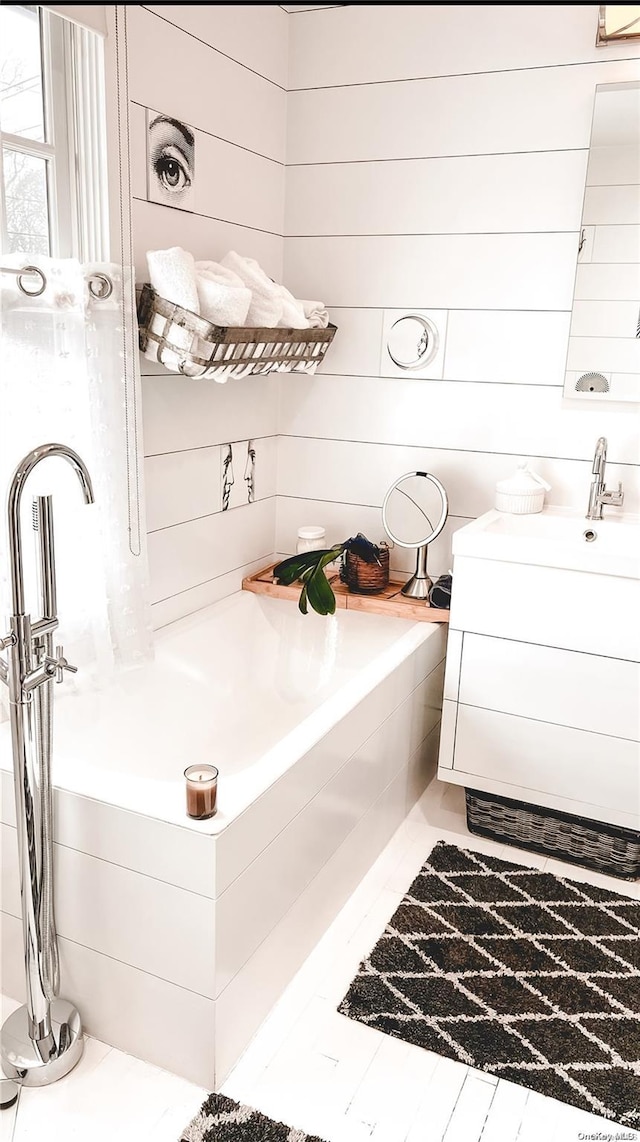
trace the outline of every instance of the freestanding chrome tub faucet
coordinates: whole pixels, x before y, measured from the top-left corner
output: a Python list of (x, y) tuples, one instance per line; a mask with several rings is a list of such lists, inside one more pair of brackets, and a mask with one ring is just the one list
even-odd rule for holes
[(622, 506), (624, 495), (620, 481), (617, 492), (607, 490), (605, 486), (605, 472), (607, 452), (607, 439), (601, 436), (597, 441), (592, 468), (592, 474), (595, 478), (592, 482), (590, 488), (588, 508), (586, 516), (587, 520), (601, 520), (603, 516), (603, 509), (604, 505)]
[(0, 1037), (0, 1060), (5, 1076), (24, 1086), (44, 1086), (66, 1075), (81, 1058), (84, 1044), (79, 1013), (71, 1003), (58, 997), (59, 983), (58, 955), (53, 902), (53, 838), (51, 760), (52, 728), (52, 681), (63, 682), (64, 671), (77, 671), (65, 658), (61, 645), (53, 652), (53, 633), (58, 626), (52, 504), (52, 496), (36, 496), (33, 501), (33, 522), (36, 539), (41, 617), (34, 621), (25, 611), (24, 584), (20, 514), (22, 495), (27, 478), (41, 460), (57, 456), (69, 462), (77, 474), (86, 504), (94, 503), (91, 479), (84, 462), (69, 446), (48, 443), (27, 453), (14, 472), (8, 494), (8, 530), (12, 612), (7, 636), (0, 637), (0, 650), (8, 652), (7, 664), (0, 657), (0, 680), (8, 686), (13, 761), (26, 981), (26, 1005), (17, 1009), (4, 1023)]

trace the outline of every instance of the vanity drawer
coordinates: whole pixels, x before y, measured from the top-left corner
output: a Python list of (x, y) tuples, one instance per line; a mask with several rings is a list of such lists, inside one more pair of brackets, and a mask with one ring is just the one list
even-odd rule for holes
[(460, 704), (456, 726), (454, 770), (469, 775), (468, 785), (482, 790), (482, 778), (513, 786), (513, 797), (536, 803), (536, 792), (567, 799), (567, 812), (572, 812), (572, 801), (593, 805), (605, 811), (610, 809), (627, 814), (640, 811), (640, 746), (632, 741)]
[(621, 738), (640, 740), (640, 663), (503, 639), (466, 633), (464, 637), (459, 692), (459, 701), (467, 704)]
[(476, 558), (456, 556), (454, 563), (452, 603), (450, 621), (451, 629), (466, 631), (636, 661), (640, 658), (640, 580)]

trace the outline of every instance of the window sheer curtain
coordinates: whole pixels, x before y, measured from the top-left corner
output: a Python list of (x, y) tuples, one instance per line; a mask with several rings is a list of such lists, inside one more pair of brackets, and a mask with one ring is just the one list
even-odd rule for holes
[[(1, 274), (0, 318), (2, 363), (0, 374), (0, 485), (3, 507), (0, 534), (0, 625), (4, 627), (9, 608), (5, 496), (14, 469), (22, 457), (34, 447), (51, 441), (71, 445), (87, 464), (94, 486), (96, 505), (85, 507), (74, 472), (63, 460), (51, 458), (38, 465), (28, 483), (23, 506), (23, 543), (28, 611), (37, 612), (34, 547), (29, 542), (32, 494), (53, 494), (58, 590), (59, 638), (69, 659), (80, 668), (76, 683), (81, 687), (109, 677), (117, 667), (134, 667), (150, 655), (152, 643), (149, 615), (145, 551), (133, 555), (129, 531), (131, 494), (126, 425), (128, 411), (124, 363), (127, 350), (123, 329), (124, 300), (131, 296), (131, 285), (120, 267), (110, 263), (81, 265), (78, 261), (23, 254), (2, 256), (2, 265), (21, 269), (27, 262), (38, 266), (46, 277), (46, 288), (39, 297), (23, 295), (13, 274)], [(106, 275), (114, 287), (109, 297), (94, 297), (88, 286), (96, 270)], [(26, 288), (33, 289), (39, 284), (36, 278), (23, 278)]]

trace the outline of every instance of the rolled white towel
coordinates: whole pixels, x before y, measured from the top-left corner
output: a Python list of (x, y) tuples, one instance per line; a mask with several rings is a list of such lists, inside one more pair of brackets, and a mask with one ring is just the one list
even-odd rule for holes
[(222, 326), (241, 326), (245, 324), (251, 301), (251, 291), (243, 283), (239, 276), (228, 268), (212, 261), (197, 261), (195, 265), (196, 279), (201, 316), (215, 324)]
[(309, 327), (314, 328), (327, 328), (329, 323), (329, 316), (328, 311), (322, 302), (307, 300), (302, 300), (298, 303), (302, 306)]
[(306, 316), (301, 302), (294, 297), (286, 287), (280, 286), (283, 306), (282, 316), (278, 322), (278, 327), (283, 327), (299, 329), (309, 327), (309, 322)]
[(283, 310), (283, 301), (280, 286), (271, 280), (254, 259), (244, 257), (231, 250), (222, 260), (222, 266), (235, 272), (252, 294), (251, 301), (246, 319), (246, 325), (257, 327), (275, 327), (279, 324)]
[(229, 286), (245, 288), (242, 280), (236, 272), (220, 263), (209, 260), (200, 260), (195, 262), (196, 273), (204, 272), (208, 272), (214, 275), (218, 281)]
[[(192, 254), (178, 246), (164, 250), (148, 251), (147, 256), (150, 283), (160, 297), (199, 315), (199, 303), (196, 283), (194, 258)], [(172, 324), (169, 340), (170, 348), (165, 346), (158, 357), (158, 345), (150, 340), (144, 355), (147, 359), (158, 360), (169, 369), (188, 375), (195, 375), (197, 368), (192, 362), (191, 355), (198, 350), (198, 337), (189, 329)], [(154, 313), (152, 320), (152, 330), (162, 337), (166, 329), (165, 319)]]
[(179, 247), (173, 247), (163, 250), (147, 251), (147, 259), (150, 283), (156, 292), (164, 299), (199, 315), (199, 303), (194, 259), (192, 254)]

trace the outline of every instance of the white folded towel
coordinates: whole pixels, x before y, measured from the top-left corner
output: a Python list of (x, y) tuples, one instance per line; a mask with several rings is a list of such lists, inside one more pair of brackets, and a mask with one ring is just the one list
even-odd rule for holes
[(201, 316), (215, 324), (222, 326), (241, 326), (245, 324), (252, 297), (251, 291), (243, 283), (240, 277), (229, 268), (212, 261), (196, 261), (195, 266), (196, 280)]
[(309, 322), (305, 314), (302, 303), (295, 298), (286, 287), (281, 286), (282, 307), (282, 315), (278, 323), (278, 327), (301, 329), (309, 327)]
[(327, 328), (329, 321), (329, 315), (327, 310), (323, 303), (318, 301), (301, 300), (299, 303), (301, 305), (309, 327), (314, 328)]
[[(193, 255), (178, 246), (164, 250), (146, 251), (150, 283), (160, 297), (199, 315), (199, 304)], [(171, 350), (165, 347), (162, 353), (162, 362), (167, 368), (192, 376), (197, 369), (190, 360), (190, 355), (198, 350), (198, 339), (191, 330), (173, 325), (170, 338)], [(151, 330), (162, 336), (165, 331), (165, 319), (154, 313)], [(150, 340), (144, 357), (151, 360), (158, 360), (158, 345)]]
[(245, 286), (251, 290), (252, 297), (246, 320), (247, 326), (262, 327), (275, 327), (279, 324), (283, 311), (283, 302), (280, 286), (271, 280), (254, 259), (244, 257), (231, 250), (222, 260), (222, 266), (235, 272), (241, 279)]
[(194, 258), (191, 253), (179, 247), (173, 247), (163, 250), (147, 251), (147, 259), (150, 283), (159, 296), (197, 314), (199, 313), (199, 305)]

